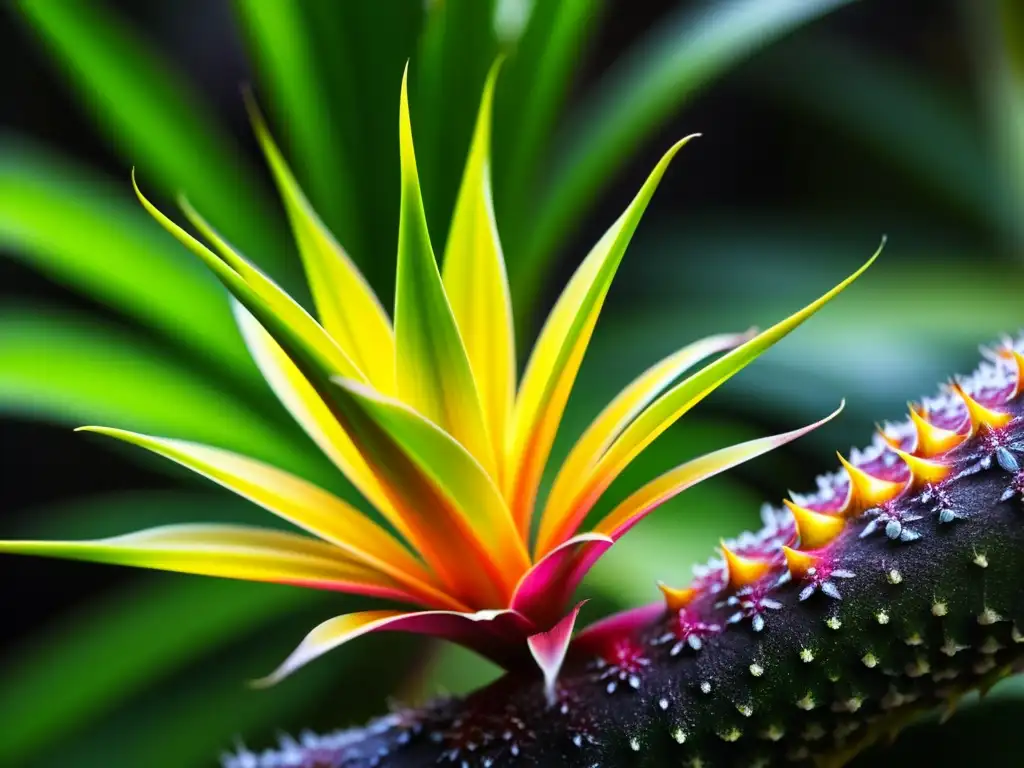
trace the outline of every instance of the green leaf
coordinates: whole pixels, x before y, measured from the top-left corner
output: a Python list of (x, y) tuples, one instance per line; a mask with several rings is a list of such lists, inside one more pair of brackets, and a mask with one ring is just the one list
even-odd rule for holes
[(1020, 214), (1024, 201), (1024, 10), (1016, 0), (981, 0), (964, 6), (972, 33), (973, 53), (978, 65), (980, 86), (985, 102), (999, 184), (990, 203), (994, 212), (1002, 217), (1001, 221), (1010, 244), (1019, 250), (1024, 243), (1024, 221)]
[(515, 397), (516, 369), (512, 311), (504, 260), (496, 229), (493, 205), (489, 154), (492, 120), (493, 92), (498, 70), (497, 63), (488, 76), (476, 126), (445, 249), (443, 269), (443, 286), (464, 345), (476, 384), (495, 457), (504, 456), (508, 427)]
[(415, 156), (407, 93), (407, 82), (402, 80), (400, 124), (401, 176), (402, 187), (398, 242), (398, 260), (396, 277), (395, 322), (396, 371), (399, 397), (464, 445), (489, 470), (496, 469), (497, 461), (487, 435), (483, 412), (468, 356), (447, 298), (428, 233)]
[(221, 127), (208, 117), (208, 109), (157, 53), (97, 0), (24, 0), (14, 6), (44, 42), (53, 58), (61, 64), (76, 96), (80, 98), (114, 148), (129, 163), (138, 165), (144, 177), (156, 179), (166, 193), (184, 192), (209, 215), (214, 222), (249, 253), (257, 254), (259, 262), (286, 276), (289, 267), (281, 255), (290, 253), (271, 207), (259, 191), (259, 185)]
[(546, 192), (539, 197), (531, 226), (531, 236), (521, 253), (509, 265), (513, 296), (520, 319), (533, 304), (550, 260), (593, 200), (638, 145), (697, 90), (741, 60), (799, 26), (846, 4), (850, 0), (736, 0), (715, 3), (695, 13), (688, 7), (641, 39), (602, 79), (574, 115), (559, 144), (561, 155)]
[[(63, 741), (67, 733), (103, 718), (115, 706), (204, 655), (267, 624), (328, 601), (324, 593), (278, 586), (171, 575), (167, 576), (132, 576), (137, 584), (91, 603), (55, 622), (5, 659), (3, 673), (5, 695), (0, 698), (0, 716), (5, 724), (5, 738), (0, 740), (0, 764), (20, 764), (42, 749)], [(88, 536), (121, 533), (141, 527), (188, 520), (251, 521), (256, 518), (271, 518), (250, 505), (222, 494), (152, 494), (136, 493), (75, 502), (58, 509), (42, 510), (32, 516), (32, 525), (22, 527), (23, 534), (42, 536)]]
[(539, 483), (572, 388), (612, 282), (631, 239), (651, 199), (674, 156), (691, 137), (675, 142), (662, 157), (629, 205), (593, 247), (562, 292), (547, 319), (531, 354), (520, 384), (512, 422), (512, 439), (509, 444), (508, 461), (504, 483), (512, 514), (523, 533), (527, 534)]
[[(301, 675), (268, 691), (253, 691), (243, 683), (256, 671), (266, 667), (269, 654), (294, 642), (294, 630), (287, 626), (268, 626), (252, 639), (187, 669), (186, 674), (126, 704), (110, 717), (77, 738), (54, 745), (32, 768), (64, 768), (69, 765), (101, 765), (107, 768), (176, 768), (214, 765), (219, 756), (238, 749), (242, 741), (256, 754), (278, 742), (275, 735), (310, 729), (326, 734), (341, 725), (362, 723), (385, 708), (386, 696), (416, 657), (406, 644), (394, 642), (395, 638), (375, 638), (377, 652), (368, 657), (365, 652), (341, 650), (318, 661), (318, 674)], [(344, 695), (344, 691), (359, 691), (359, 696)]]
[[(847, 398), (847, 411), (834, 427), (808, 435), (799, 444), (808, 447), (808, 456), (841, 445), (862, 445), (871, 439), (869, 425), (883, 418), (903, 419), (906, 401), (935, 393), (939, 384), (955, 372), (968, 372), (978, 365), (977, 346), (1021, 325), (1020, 292), (1024, 271), (1015, 262), (985, 262), (983, 247), (959, 244), (941, 231), (916, 232), (904, 223), (869, 278), (829, 308), (828, 317), (809, 323), (720, 390), (721, 402), (750, 418), (786, 424), (834, 406), (839, 398)], [(701, 224), (651, 226), (652, 235), (635, 243), (637, 254), (624, 278), (632, 280), (633, 304), (626, 313), (612, 305), (597, 333), (582, 378), (599, 379), (611, 371), (638, 371), (685, 341), (715, 332), (738, 330), (784, 312), (801, 295), (836, 271), (856, 263), (873, 236), (846, 212), (834, 230), (821, 221), (737, 220), (734, 214), (720, 217), (705, 216)], [(908, 291), (921, 299), (909, 302)]]
[(9, 138), (0, 142), (0, 249), (54, 278), (138, 319), (203, 356), (204, 360), (249, 386), (259, 387), (257, 374), (234, 325), (226, 296), (215, 280), (153, 222), (136, 203), (123, 196), (130, 188), (126, 179), (123, 190), (81, 168), (77, 168), (41, 148)]
[(333, 139), (344, 143), (352, 163), (353, 184), (359, 191), (357, 198), (360, 220), (365, 223), (362, 244), (349, 247), (351, 255), (385, 306), (390, 306), (394, 281), (395, 231), (399, 208), (399, 155), (395, 140), (395, 127), (398, 121), (398, 94), (404, 68), (420, 34), (426, 4), (421, 0), (390, 0), (386, 3), (370, 2), (338, 2), (334, 0), (308, 0), (298, 4), (309, 17), (310, 46), (317, 57), (319, 73), (325, 78), (329, 105), (340, 133)]
[(446, 241), (463, 167), (463, 160), (467, 155), (481, 93), (488, 71), (494, 62), (498, 49), (493, 21), (495, 0), (446, 0), (428, 4), (419, 53), (412, 66), (412, 75), (415, 79), (414, 110), (420, 174), (430, 231), (435, 242), (442, 243)]
[(940, 80), (929, 77), (875, 51), (863, 51), (835, 39), (803, 37), (763, 56), (763, 66), (750, 73), (752, 83), (790, 106), (810, 114), (844, 137), (861, 141), (899, 169), (980, 222), (1000, 226), (1008, 211), (993, 183), (994, 169), (990, 158), (985, 155), (982, 138), (969, 112), (970, 104), (957, 102), (956, 93), (945, 91)]
[(510, 260), (516, 259), (532, 226), (529, 217), (543, 162), (548, 158), (548, 143), (578, 64), (584, 42), (597, 26), (600, 5), (592, 0), (563, 0), (559, 3), (534, 0), (505, 0), (509, 2), (532, 2), (533, 8), (525, 30), (509, 52), (509, 59), (503, 67), (495, 103), (495, 136), (493, 157), (497, 219), (501, 226), (502, 240)]
[(214, 381), (205, 381), (179, 360), (143, 338), (88, 318), (65, 312), (7, 307), (0, 314), (0, 412), (28, 415), (74, 426), (96, 423), (203, 442), (248, 454), (308, 477), (332, 476), (325, 462), (296, 431), (274, 423)]
[[(299, 176), (314, 206), (338, 240), (354, 253), (362, 253), (364, 248), (363, 226), (358, 201), (360, 193), (350, 156), (351, 149), (344, 140), (343, 130), (328, 100), (327, 70), (335, 65), (320, 58), (316, 46), (309, 44), (314, 31), (308, 2), (253, 2), (249, 0), (235, 0), (233, 7), (247, 33), (246, 41), (261, 77), (260, 95), (265, 94), (273, 113), (286, 131), (284, 137), (295, 159)], [(342, 122), (354, 120), (354, 115), (346, 115)]]

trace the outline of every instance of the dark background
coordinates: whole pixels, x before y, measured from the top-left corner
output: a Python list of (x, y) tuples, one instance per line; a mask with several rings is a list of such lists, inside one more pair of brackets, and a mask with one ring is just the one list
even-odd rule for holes
[[(705, 303), (709, 289), (718, 297), (709, 328), (732, 329), (731, 315), (754, 290), (784, 297), (788, 312), (840, 279), (873, 250), (883, 232), (890, 237), (888, 263), (950, 274), (943, 297), (893, 291), (891, 304), (865, 297), (842, 316), (843, 335), (804, 369), (812, 396), (778, 394), (793, 384), (779, 374), (759, 388), (753, 385), (733, 399), (713, 397), (700, 411), (709, 421), (740, 422), (759, 432), (777, 431), (822, 415), (810, 406), (848, 396), (862, 405), (822, 440), (783, 448), (777, 462), (731, 473), (729, 480), (752, 494), (775, 500), (787, 489), (808, 487), (815, 473), (831, 468), (834, 448), (867, 441), (874, 420), (899, 417), (904, 401), (932, 390), (934, 377), (973, 366), (976, 345), (991, 340), (988, 336), (946, 344), (922, 332), (897, 344), (906, 314), (985, 313), (985, 296), (958, 293), (959, 274), (981, 274), (1020, 281), (1020, 248), (900, 166), (901, 149), (859, 136), (860, 126), (843, 124), (827, 106), (810, 107), (797, 96), (803, 81), (828, 84), (828, 72), (801, 58), (803, 69), (779, 68), (791, 48), (788, 37), (714, 81), (639, 149), (572, 238), (545, 293), (548, 306), (584, 253), (630, 197), (669, 140), (697, 130), (705, 134), (685, 156), (685, 170), (668, 176), (649, 215), (656, 223), (638, 236), (635, 271), (622, 277), (611, 298), (612, 311), (627, 318), (653, 301), (680, 309)], [(862, 0), (821, 19), (791, 36), (840, 44), (929, 81), (964, 113), (979, 135), (987, 135), (985, 96), (979, 85), (978, 55), (965, 24), (965, 3), (948, 0)], [(180, 477), (130, 461), (91, 438), (14, 413), (0, 420), (0, 517), (11, 530), (50, 504), (104, 492), (181, 487)], [(258, 157), (239, 94), (240, 84), (254, 82), (237, 28), (226, 0), (181, 0), (145, 3), (122, 0), (108, 5), (132, 24), (185, 75), (252, 158)], [(129, 168), (94, 129), (34, 34), (6, 7), (0, 10), (0, 131), (26, 135), (129, 185)], [(5, 557), (0, 560), (0, 653), (25, 646), (39, 629), (97, 595), (144, 577), (123, 569)], [(585, 91), (628, 48), (680, 6), (678, 1), (609, 2), (595, 38), (586, 50), (569, 102)], [(131, 323), (100, 304), (57, 286), (14, 259), (0, 259), (0, 303), (55, 303)], [(825, 222), (831, 247), (808, 261), (796, 256), (768, 271), (757, 253), (758, 233), (808, 221)], [(717, 263), (713, 253), (685, 251), (670, 234), (711, 223), (750, 235), (750, 259)], [(893, 318), (857, 335), (857, 311)], [(837, 88), (827, 97), (854, 109), (857, 95)], [(695, 334), (666, 320), (666, 336), (688, 340)], [(883, 259), (873, 278), (883, 285), (895, 279)], [(639, 371), (638, 363), (623, 349), (623, 366)], [(824, 277), (808, 289), (804, 270)], [(990, 335), (1015, 329), (991, 327)], [(884, 339), (870, 335), (884, 327)]]

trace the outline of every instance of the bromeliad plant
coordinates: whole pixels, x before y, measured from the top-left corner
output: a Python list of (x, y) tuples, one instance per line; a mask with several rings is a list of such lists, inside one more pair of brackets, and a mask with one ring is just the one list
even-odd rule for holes
[[(419, 187), (405, 80), (400, 103), (401, 202), (394, 318), (390, 319), (355, 266), (311, 209), (257, 111), (251, 108), (255, 129), (279, 188), (303, 260), (319, 318), (315, 319), (228, 243), (182, 198), (182, 210), (213, 251), (157, 210), (135, 187), (144, 208), (211, 269), (232, 295), (241, 333), (265, 378), (287, 409), (379, 514), (378, 519), (280, 469), (216, 448), (105, 427), (84, 428), (141, 446), (190, 468), (264, 507), (316, 537), (256, 528), (207, 524), (166, 526), (108, 539), (80, 542), (0, 542), (0, 551), (55, 556), (358, 593), (416, 607), (365, 611), (337, 617), (315, 628), (265, 683), (276, 682), (312, 659), (359, 635), (388, 629), (453, 639), (511, 670), (533, 657), (543, 670), (549, 699), (580, 608), (569, 605), (582, 576), (613, 543), (654, 508), (691, 485), (796, 438), (823, 423), (725, 448), (681, 465), (634, 492), (587, 533), (577, 533), (597, 501), (633, 458), (698, 402), (845, 289), (868, 265), (805, 308), (764, 332), (716, 336), (686, 346), (640, 375), (596, 417), (563, 463), (542, 508), (537, 493), (564, 408), (611, 282), (639, 220), (674, 155), (691, 137), (679, 141), (663, 157), (630, 205), (593, 248), (553, 307), (517, 387), (511, 307), (492, 205), (488, 162), (496, 66), (488, 78), (440, 272), (430, 242)], [(678, 384), (680, 374), (703, 358), (728, 352)]]

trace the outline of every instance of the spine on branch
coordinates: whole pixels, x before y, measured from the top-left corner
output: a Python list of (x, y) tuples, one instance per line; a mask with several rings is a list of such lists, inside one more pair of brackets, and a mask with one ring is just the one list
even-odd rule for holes
[(1024, 652), (1024, 340), (1001, 350), (1005, 360), (985, 362), (973, 376), (949, 385), (941, 395), (911, 406), (909, 421), (884, 427), (869, 448), (841, 460), (840, 472), (819, 479), (817, 491), (764, 509), (764, 529), (723, 544), (721, 557), (697, 569), (695, 581), (684, 589), (663, 588), (665, 602), (615, 616), (588, 629), (573, 644), (560, 676), (556, 700), (548, 704), (539, 672), (512, 673), (464, 699), (438, 702), (424, 709), (399, 711), (362, 727), (324, 736), (307, 735), (262, 753), (242, 750), (224, 759), (225, 768), (400, 768), (450, 763), (461, 766), (745, 766), (806, 765), (835, 768), (924, 711), (940, 708), (950, 714), (966, 691), (983, 690), (1020, 667)]

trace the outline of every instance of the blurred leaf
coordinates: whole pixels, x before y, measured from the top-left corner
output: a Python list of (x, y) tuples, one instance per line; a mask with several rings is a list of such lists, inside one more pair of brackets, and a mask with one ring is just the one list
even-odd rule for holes
[(395, 696), (396, 700), (407, 706), (413, 706), (425, 704), (439, 697), (465, 695), (499, 678), (504, 673), (498, 666), (467, 649), (451, 643), (440, 641), (435, 644), (419, 668), (415, 668), (402, 683)]
[[(351, 252), (361, 255), (364, 251), (362, 221), (359, 216), (358, 198), (360, 194), (346, 145), (328, 100), (326, 72), (332, 65), (320, 57), (316, 48), (309, 45), (311, 20), (308, 2), (261, 2), (257, 0), (234, 0), (234, 8), (248, 34), (249, 49), (261, 75), (261, 92), (266, 92), (287, 144), (295, 158), (293, 165), (314, 208), (340, 242)], [(349, 114), (346, 120), (353, 120), (355, 115)]]
[(850, 0), (720, 0), (697, 12), (687, 8), (656, 27), (615, 64), (594, 87), (594, 92), (578, 107), (559, 144), (560, 155), (547, 192), (540, 197), (531, 225), (531, 236), (520, 256), (509, 264), (513, 296), (521, 318), (533, 304), (549, 261), (593, 200), (629, 156), (631, 150), (704, 85), (749, 55), (803, 24), (846, 4)]
[(493, 158), (497, 218), (502, 230), (502, 240), (510, 261), (517, 259), (524, 238), (531, 229), (528, 217), (551, 134), (576, 70), (584, 41), (596, 26), (602, 3), (591, 0), (563, 0), (559, 2), (533, 1), (533, 9), (521, 38), (514, 44), (499, 80), (495, 108), (495, 135)]
[(986, 155), (978, 126), (972, 121), (967, 104), (958, 103), (954, 93), (945, 91), (940, 81), (875, 51), (863, 51), (837, 40), (804, 38), (765, 54), (764, 65), (751, 74), (753, 82), (794, 107), (813, 113), (831, 129), (867, 144), (904, 173), (945, 198), (948, 203), (982, 223), (1005, 227), (1010, 213), (994, 188), (992, 163)]
[(413, 132), (431, 238), (438, 253), (443, 250), (485, 78), (497, 54), (497, 42), (493, 21), (495, 0), (445, 0), (427, 4), (426, 20), (420, 39), (419, 53), (412, 67), (411, 77), (416, 87), (413, 99)]
[(377, 2), (338, 2), (334, 0), (308, 0), (300, 4), (308, 17), (309, 43), (319, 63), (317, 69), (325, 81), (327, 100), (339, 132), (332, 141), (343, 141), (351, 162), (352, 186), (359, 191), (356, 199), (361, 223), (365, 221), (360, 250), (349, 250), (385, 306), (390, 306), (394, 278), (399, 194), (398, 111), (402, 72), (416, 46), (424, 15), (424, 0), (390, 0), (385, 13)]
[[(135, 317), (194, 350), (239, 381), (257, 387), (257, 372), (242, 344), (223, 289), (133, 201), (129, 202), (114, 185), (25, 142), (9, 139), (0, 143), (0, 248), (50, 276)], [(123, 191), (131, 190), (126, 177)]]
[[(336, 595), (278, 586), (210, 579), (145, 574), (133, 577), (137, 584), (87, 604), (72, 614), (64, 615), (4, 660), (4, 696), (0, 698), (0, 718), (4, 723), (5, 738), (0, 740), (0, 764), (18, 765), (40, 749), (62, 741), (65, 733), (102, 719), (114, 706), (205, 654), (286, 615), (337, 599)], [(81, 501), (36, 513), (30, 526), (22, 526), (21, 535), (45, 537), (85, 537), (118, 533), (171, 522), (214, 520), (225, 522), (252, 521), (253, 517), (272, 518), (254, 506), (223, 494), (134, 493)]]
[[(231, 493), (211, 485), (208, 490), (148, 490), (112, 493), (75, 499), (37, 510), (4, 530), (4, 537), (51, 539), (56, 538), (83, 539), (107, 537), (166, 524), (194, 522), (214, 522), (256, 525), (280, 530), (295, 531), (294, 527), (250, 502)], [(135, 577), (142, 571), (133, 570), (124, 572)], [(153, 575), (148, 572), (137, 578), (148, 579)], [(194, 580), (199, 584), (211, 581)], [(97, 567), (73, 565), (68, 567)], [(155, 581), (163, 577), (151, 577)]]
[(992, 697), (979, 703), (964, 706), (947, 722), (939, 724), (937, 715), (929, 716), (902, 731), (892, 744), (883, 741), (880, 745), (866, 751), (849, 763), (849, 768), (904, 768), (908, 765), (931, 765), (946, 768), (976, 768), (983, 753), (985, 763), (991, 765), (1017, 765), (1024, 750), (1024, 733), (1019, 726), (1024, 714), (1024, 700), (1001, 700), (995, 695), (998, 690), (1013, 681), (1009, 680), (994, 688)]
[[(876, 266), (846, 294), (722, 389), (719, 397), (747, 418), (770, 419), (804, 418), (808, 413), (825, 412), (847, 397), (847, 409), (840, 421), (844, 438), (861, 445), (870, 439), (871, 425), (884, 418), (903, 418), (906, 400), (937, 392), (937, 386), (955, 372), (968, 372), (978, 365), (977, 344), (995, 340), (1021, 326), (1020, 289), (1024, 276), (1019, 265), (1011, 262), (980, 269), (976, 247), (943, 241), (941, 230), (932, 237), (894, 236)], [(844, 233), (797, 222), (737, 222), (734, 216), (717, 221), (707, 215), (700, 225), (654, 227), (634, 245), (633, 258), (623, 277), (632, 281), (635, 305), (627, 313), (613, 304), (597, 328), (585, 376), (593, 378), (608, 370), (640, 370), (684, 341), (710, 334), (774, 322), (861, 260), (877, 243), (861, 234), (851, 238), (849, 218)], [(835, 432), (814, 432), (799, 442), (817, 448), (836, 448)], [(980, 297), (983, 305), (972, 305), (967, 297)], [(818, 442), (829, 433), (829, 445)]]
[[(213, 765), (221, 754), (234, 750), (243, 738), (256, 754), (276, 740), (272, 735), (312, 728), (324, 732), (342, 726), (360, 723), (383, 708), (386, 691), (394, 686), (414, 658), (390, 637), (378, 643), (381, 653), (372, 656), (340, 650), (318, 661), (318, 674), (301, 675), (269, 691), (254, 691), (244, 683), (268, 663), (267, 648), (286, 647), (295, 641), (290, 627), (270, 627), (260, 634), (259, 642), (246, 642), (187, 670), (183, 676), (122, 707), (111, 719), (77, 739), (56, 745), (44, 758), (28, 768), (64, 768), (69, 765), (95, 765), (107, 768), (177, 768)], [(359, 696), (339, 696), (339, 691), (359, 691)]]
[(1018, 0), (979, 0), (965, 5), (974, 43), (972, 50), (980, 69), (979, 85), (987, 108), (998, 177), (1002, 184), (996, 189), (990, 204), (996, 214), (1001, 214), (1008, 239), (1020, 256), (1024, 245), (1024, 217), (1020, 214), (1024, 206), (1024, 8)]
[(209, 111), (151, 47), (97, 0), (20, 0), (15, 6), (41, 38), (55, 60), (61, 62), (75, 92), (94, 117), (112, 145), (130, 164), (138, 164), (142, 180), (156, 179), (165, 193), (186, 192), (193, 204), (255, 260), (285, 278), (290, 268), (281, 255), (290, 253), (268, 202), (262, 198), (253, 176), (221, 128), (208, 117)]
[(5, 307), (0, 314), (0, 412), (29, 415), (71, 425), (99, 424), (198, 441), (238, 451), (275, 464), (310, 479), (332, 476), (327, 464), (297, 430), (283, 422), (278, 426), (213, 381), (208, 381), (147, 340), (84, 316), (50, 310)]

